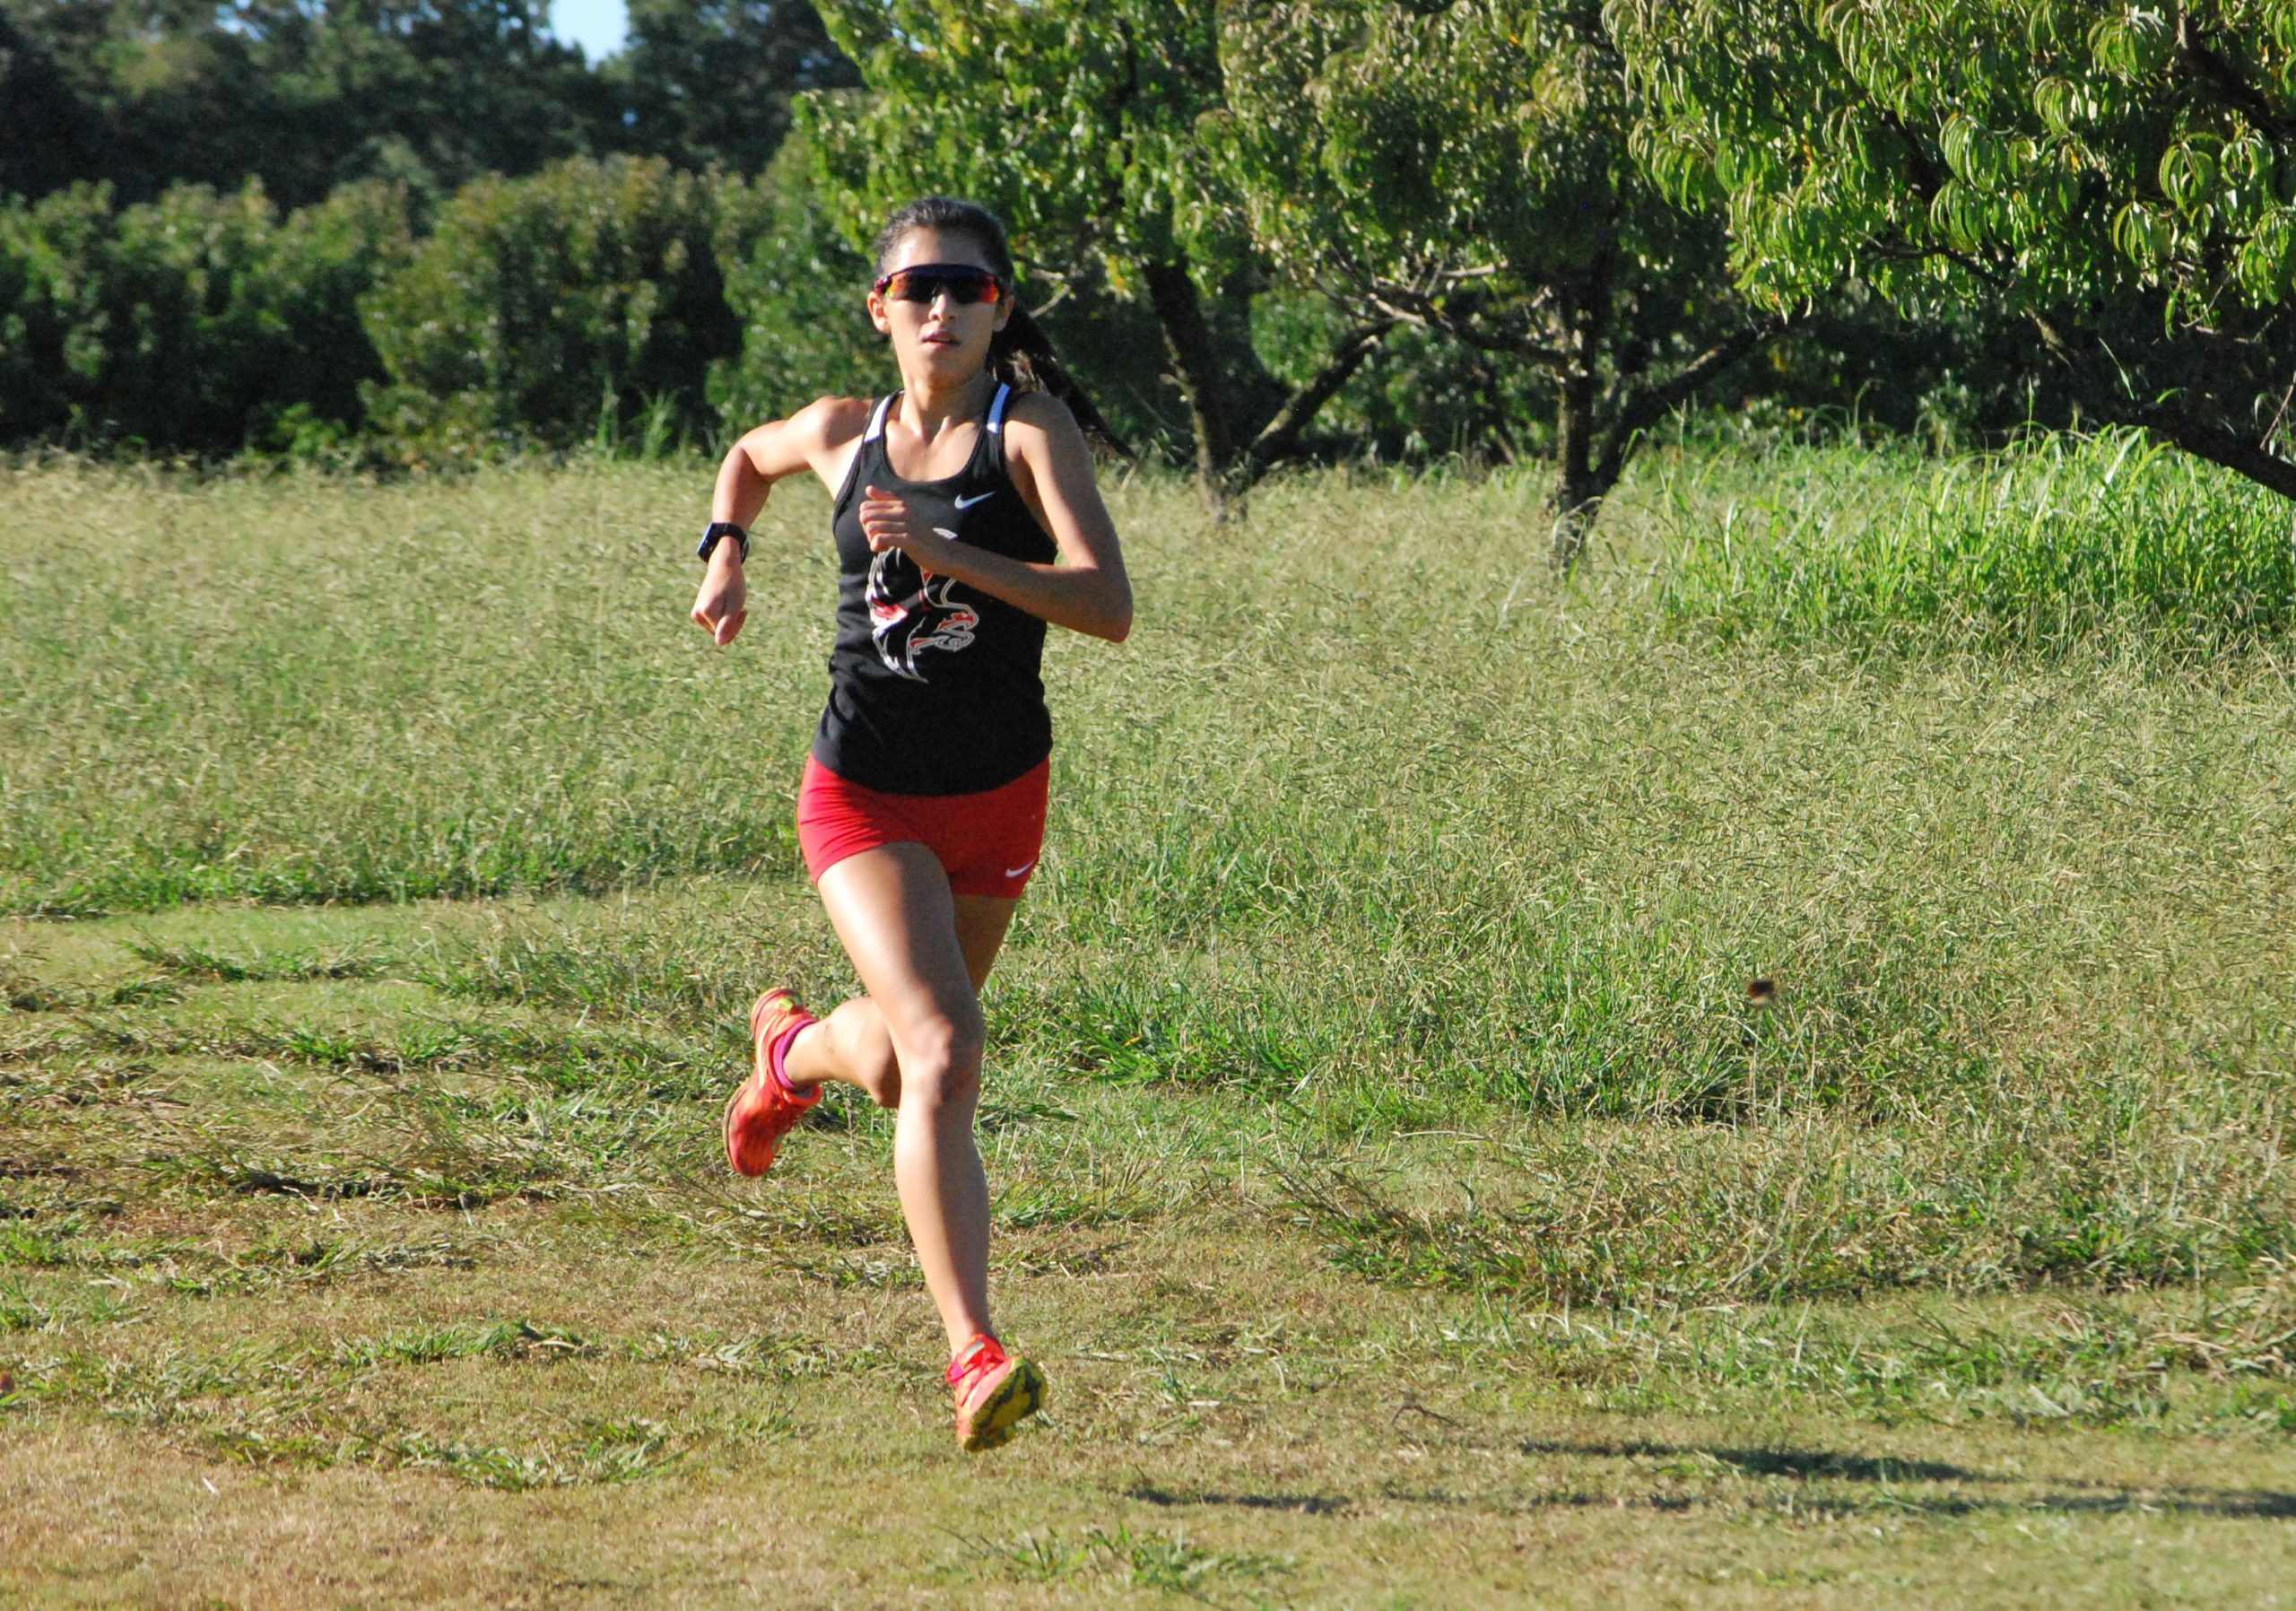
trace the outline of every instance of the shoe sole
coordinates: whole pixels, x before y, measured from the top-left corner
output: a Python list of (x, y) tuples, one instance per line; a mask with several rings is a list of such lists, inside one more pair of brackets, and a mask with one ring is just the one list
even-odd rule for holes
[(761, 1016), (768, 1005), (778, 998), (792, 1007), (796, 1006), (795, 994), (784, 988), (765, 992), (753, 1005), (749, 1020), (752, 1038), (754, 1062), (752, 1076), (737, 1086), (726, 1103), (721, 1120), (721, 1135), (724, 1154), (732, 1171), (743, 1178), (758, 1179), (765, 1171), (751, 1175), (741, 1170), (735, 1161), (732, 1125), (735, 1109), (752, 1081), (761, 1077), (770, 1077), (769, 1061), (770, 1050), (761, 1040), (759, 1027)]
[(1015, 1360), (1013, 1369), (978, 1412), (970, 1432), (961, 1439), (961, 1446), (966, 1452), (985, 1452), (999, 1447), (1010, 1440), (1019, 1423), (1041, 1408), (1046, 1387), (1042, 1373), (1030, 1360)]
[(745, 1081), (728, 1100), (721, 1121), (721, 1129), (724, 1154), (730, 1169), (738, 1176), (744, 1178), (754, 1178), (740, 1169), (735, 1159), (732, 1124), (735, 1108), (749, 1084)]

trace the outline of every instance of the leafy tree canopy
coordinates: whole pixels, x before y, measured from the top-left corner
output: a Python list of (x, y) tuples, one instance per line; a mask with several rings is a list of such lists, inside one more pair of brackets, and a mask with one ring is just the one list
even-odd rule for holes
[(1222, 42), (1227, 106), (1214, 123), (1227, 180), (1257, 246), (1295, 283), (1325, 290), (1366, 318), (1421, 326), (1480, 348), (1531, 360), (1552, 373), (1557, 398), (1558, 559), (1569, 563), (1594, 507), (1612, 487), (1639, 434), (1776, 327), (1752, 317), (1727, 283), (1719, 226), (1670, 205), (1643, 176), (1628, 148), (1635, 110), (1622, 62), (1598, 6), (1585, 0), (1461, 0), (1433, 5), (1383, 0), (1291, 0), (1229, 8)]
[(631, 0), (627, 44), (604, 69), (626, 111), (622, 147), (694, 167), (714, 163), (742, 175), (762, 172), (790, 128), (792, 97), (805, 91), (854, 87), (860, 82), (852, 63), (831, 43), (813, 7), (803, 0)]
[(1911, 309), (1942, 297), (1978, 299), (2030, 323), (2038, 362), (2097, 415), (2138, 425), (2296, 497), (2296, 466), (2274, 450), (2296, 338), (2296, 2), (2282, 0), (1611, 0), (1605, 11), (1652, 101), (1637, 142), (1652, 171), (1681, 199), (1717, 198), (1728, 207), (1737, 277), (1755, 294), (1785, 307), (1858, 276)]
[(621, 126), (611, 87), (588, 70), (580, 50), (549, 37), (544, 0), (0, 0), (19, 31), (39, 46), (100, 126), (92, 164), (68, 177), (107, 179), (130, 198), (152, 196), (171, 180), (234, 186), (253, 176), (284, 205), (315, 202), (337, 184), (371, 176), (404, 179), (424, 192), (441, 193), (485, 171), (523, 172), (610, 141)]
[(859, 65), (870, 98), (812, 103), (825, 171), (851, 228), (866, 234), (894, 205), (935, 188), (993, 205), (1032, 251), (1034, 269), (1055, 275), (1098, 255), (1118, 290), (1136, 290), (1139, 264), (1180, 258), (1196, 264), (1208, 284), (1239, 260), (1247, 247), (1211, 187), (1211, 174), (1195, 138), (1196, 118), (1222, 103), (1214, 7), (1208, 0), (828, 0), (822, 13), (831, 34)]
[(863, 242), (894, 207), (918, 195), (941, 191), (983, 202), (1007, 219), (1023, 269), (1054, 286), (1093, 279), (1151, 306), (1188, 409), (1199, 485), (1216, 511), (1296, 446), (1315, 409), (1370, 356), (1370, 344), (1350, 332), (1301, 384), (1288, 388), (1270, 375), (1250, 341), (1250, 302), (1265, 278), (1242, 213), (1198, 126), (1226, 104), (1216, 5), (1206, 0), (827, 0), (822, 15), (833, 38), (860, 66), (869, 96), (807, 99), (800, 114), (821, 155), (822, 187), (851, 238)]
[(397, 179), (434, 198), (488, 172), (520, 176), (569, 156), (622, 152), (661, 156), (682, 167), (761, 170), (788, 128), (792, 94), (858, 82), (804, 0), (633, 0), (629, 48), (600, 68), (548, 32), (548, 0), (0, 0), (0, 187), (37, 196), (77, 179), (105, 180), (130, 200), (152, 196), (172, 181), (235, 187), (251, 176), (288, 206), (315, 202), (338, 184), (374, 176)]

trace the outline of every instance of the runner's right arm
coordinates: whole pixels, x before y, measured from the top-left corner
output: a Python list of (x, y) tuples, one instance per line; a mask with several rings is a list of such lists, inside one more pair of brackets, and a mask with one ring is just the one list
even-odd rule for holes
[[(803, 470), (824, 471), (827, 458), (862, 430), (869, 405), (862, 400), (824, 396), (783, 421), (770, 422), (751, 430), (735, 442), (721, 463), (713, 492), (710, 520), (730, 522), (749, 530), (761, 511), (773, 482)], [(740, 544), (721, 540), (713, 550), (690, 617), (722, 647), (734, 642), (746, 619), (746, 587)]]

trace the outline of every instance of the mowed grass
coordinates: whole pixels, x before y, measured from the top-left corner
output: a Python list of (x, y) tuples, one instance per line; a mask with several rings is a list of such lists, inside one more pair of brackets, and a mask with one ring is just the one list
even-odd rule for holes
[(1748, 472), (1653, 464), (1569, 594), (1544, 581), (1535, 483), (1309, 477), (1264, 492), (1248, 525), (1207, 530), (1178, 487), (1114, 487), (1142, 605), (1129, 645), (1057, 640), (1048, 672), (1061, 737), (1051, 845), (990, 995), (993, 1058), (984, 1116), (1004, 1322), (1053, 1377), (1046, 1424), (989, 1461), (961, 1460), (946, 1432), (937, 1335), (891, 1200), (887, 1118), (840, 1094), (756, 1186), (723, 1173), (716, 1128), (754, 991), (784, 980), (828, 999), (850, 980), (794, 858), (789, 799), (821, 692), (833, 583), (817, 493), (778, 496), (752, 562), (749, 632), (724, 654), (683, 623), (705, 466), (594, 466), (418, 484), (183, 479), (60, 466), (8, 475), (0, 498), (0, 1598), (39, 1605), (1205, 1603), (1234, 1606), (2285, 1604), (2296, 1578), (2296, 1179), (2285, 1154), (2295, 1063), (2296, 752), (2288, 667), (2268, 639), (2213, 661), (2103, 630), (2047, 654), (1790, 647), (1683, 624), (1665, 555), (1696, 497), (1724, 515)]

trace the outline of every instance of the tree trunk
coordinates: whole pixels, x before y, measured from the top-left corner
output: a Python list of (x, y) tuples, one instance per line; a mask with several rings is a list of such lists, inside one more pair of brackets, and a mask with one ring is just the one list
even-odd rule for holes
[(1224, 521), (1231, 512), (1227, 481), (1235, 453), (1219, 358), (1195, 283), (1184, 261), (1147, 264), (1144, 276), (1190, 415), (1198, 491), (1212, 518)]
[(1575, 568), (1609, 484), (1600, 481), (1595, 458), (1596, 408), (1598, 387), (1598, 361), (1610, 313), (1609, 263), (1600, 257), (1587, 284), (1567, 288), (1559, 300), (1562, 327), (1562, 360), (1558, 371), (1557, 482), (1548, 501), (1554, 518), (1550, 539), (1550, 561), (1554, 571), (1566, 576)]
[(1371, 356), (1395, 325), (1387, 319), (1359, 327), (1340, 340), (1318, 373), (1287, 397), (1254, 438), (1231, 476), (1231, 490), (1239, 498), (1272, 467), (1299, 450), (1301, 433), (1318, 412)]
[[(1185, 262), (1146, 265), (1143, 274), (1190, 414), (1198, 492), (1215, 522), (1240, 517), (1246, 494), (1272, 468), (1299, 450), (1301, 435), (1313, 418), (1377, 351), (1396, 321), (1383, 317), (1359, 326), (1342, 337), (1316, 373), (1297, 388), (1286, 388), (1266, 371), (1248, 345), (1248, 309), (1222, 307), (1222, 331), (1216, 333)], [(1243, 292), (1238, 282), (1222, 289), (1222, 302), (1232, 303)]]

